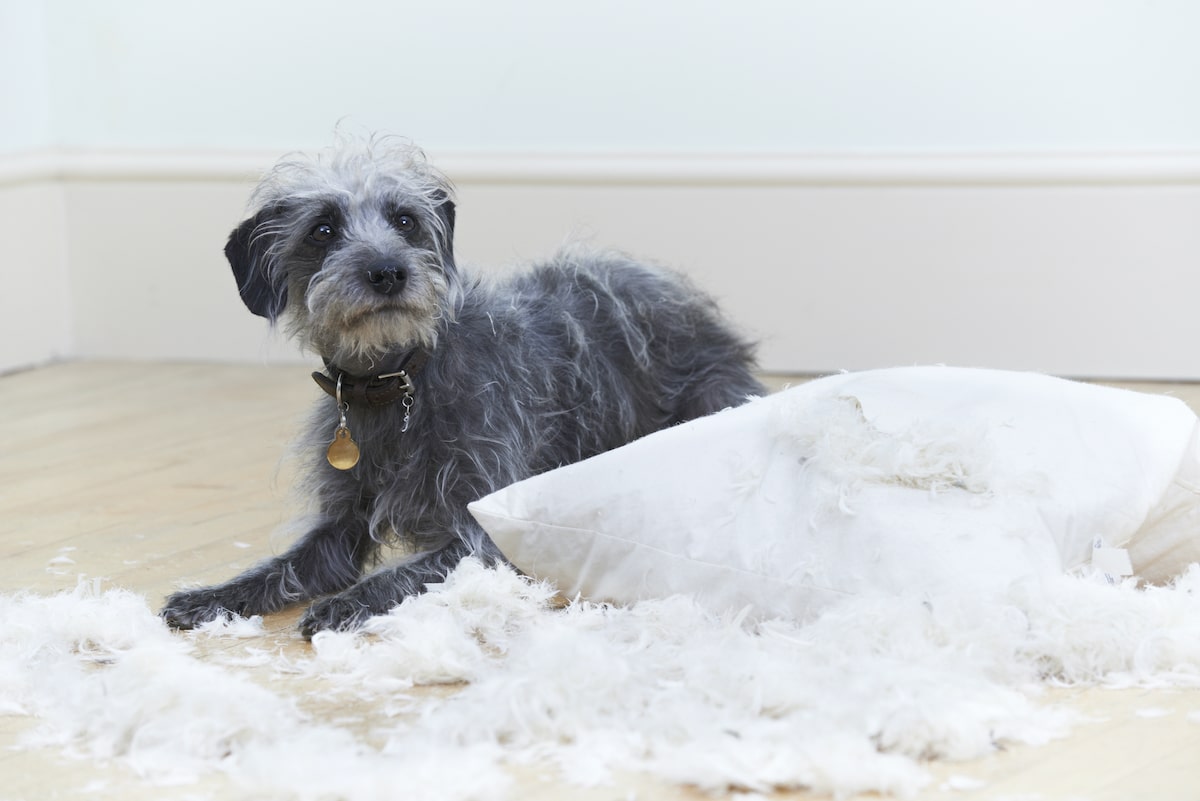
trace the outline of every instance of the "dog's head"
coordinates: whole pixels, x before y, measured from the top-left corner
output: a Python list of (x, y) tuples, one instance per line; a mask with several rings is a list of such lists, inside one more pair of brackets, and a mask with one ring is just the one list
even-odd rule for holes
[(440, 326), (453, 318), (459, 283), (452, 250), (454, 207), (451, 183), (427, 163), (421, 152), (405, 142), (375, 138), (368, 142), (345, 143), (311, 158), (289, 158), (276, 165), (260, 183), (252, 199), (253, 214), (232, 231), (225, 250), (246, 307), (273, 322), (282, 316), (290, 333), (323, 357), (340, 364), (372, 362), (395, 350), (434, 345)]

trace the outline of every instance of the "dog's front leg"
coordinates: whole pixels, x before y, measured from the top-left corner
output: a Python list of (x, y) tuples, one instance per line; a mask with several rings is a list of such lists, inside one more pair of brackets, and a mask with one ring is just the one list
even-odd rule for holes
[(307, 600), (320, 595), (344, 590), (359, 579), (364, 565), (376, 546), (369, 534), (365, 522), (354, 519), (327, 520), (313, 528), (282, 555), (263, 561), (227, 582), (214, 586), (183, 590), (169, 596), (160, 614), (171, 627), (189, 629), (211, 620), (235, 614), (245, 616), (275, 612), (290, 604)]

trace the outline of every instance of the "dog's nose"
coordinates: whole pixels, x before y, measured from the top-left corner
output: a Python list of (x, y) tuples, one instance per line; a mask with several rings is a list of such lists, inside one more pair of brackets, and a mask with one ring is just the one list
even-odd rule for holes
[(407, 272), (401, 267), (391, 264), (380, 264), (367, 271), (367, 281), (373, 290), (384, 295), (390, 295), (399, 292), (407, 281)]

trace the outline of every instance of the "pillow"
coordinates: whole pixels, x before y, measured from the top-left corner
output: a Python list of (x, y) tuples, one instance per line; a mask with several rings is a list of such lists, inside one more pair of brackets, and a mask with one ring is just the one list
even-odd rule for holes
[(1057, 574), (1097, 561), (1103, 571), (1120, 574), (1124, 557), (1145, 578), (1161, 582), (1200, 558), (1200, 445), (1195, 414), (1179, 400), (1023, 373), (941, 367), (913, 367), (845, 374), (824, 378), (644, 437), (622, 448), (519, 482), (475, 502), (469, 509), (505, 555), (528, 575), (553, 580), (567, 596), (625, 603), (684, 592), (718, 613), (752, 608), (754, 617), (808, 618), (839, 598), (866, 592), (1000, 591), (1022, 577)]

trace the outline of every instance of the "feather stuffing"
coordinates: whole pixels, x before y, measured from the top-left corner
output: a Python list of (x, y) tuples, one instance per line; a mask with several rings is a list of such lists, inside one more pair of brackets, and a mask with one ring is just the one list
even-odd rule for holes
[[(263, 654), (241, 625), (184, 636), (169, 633), (140, 596), (86, 582), (69, 594), (0, 596), (0, 710), (39, 719), (23, 746), (58, 748), (82, 758), (118, 762), (148, 781), (171, 785), (218, 773), (249, 793), (282, 798), (389, 799), (400, 782), (413, 795), (433, 799), (498, 799), (512, 797), (511, 770), (523, 765), (553, 766), (565, 781), (595, 785), (630, 770), (711, 790), (767, 791), (798, 786), (839, 795), (875, 791), (905, 796), (926, 783), (922, 759), (974, 759), (1008, 743), (1043, 743), (1082, 723), (1037, 699), (1046, 684), (1170, 687), (1200, 684), (1200, 567), (1192, 566), (1171, 586), (1140, 588), (1087, 574), (1020, 581), (1002, 596), (864, 594), (846, 599), (807, 623), (712, 614), (684, 595), (619, 607), (578, 601), (561, 610), (553, 601), (554, 587), (468, 560), (444, 582), (353, 633), (323, 633), (305, 658)], [(259, 681), (264, 664), (280, 679), (298, 674), (347, 711), (362, 701), (385, 711), (365, 727), (306, 713), (286, 680)], [(216, 637), (261, 655), (253, 667), (203, 658), (197, 639)], [(461, 683), (447, 692), (413, 692), (414, 685)]]

